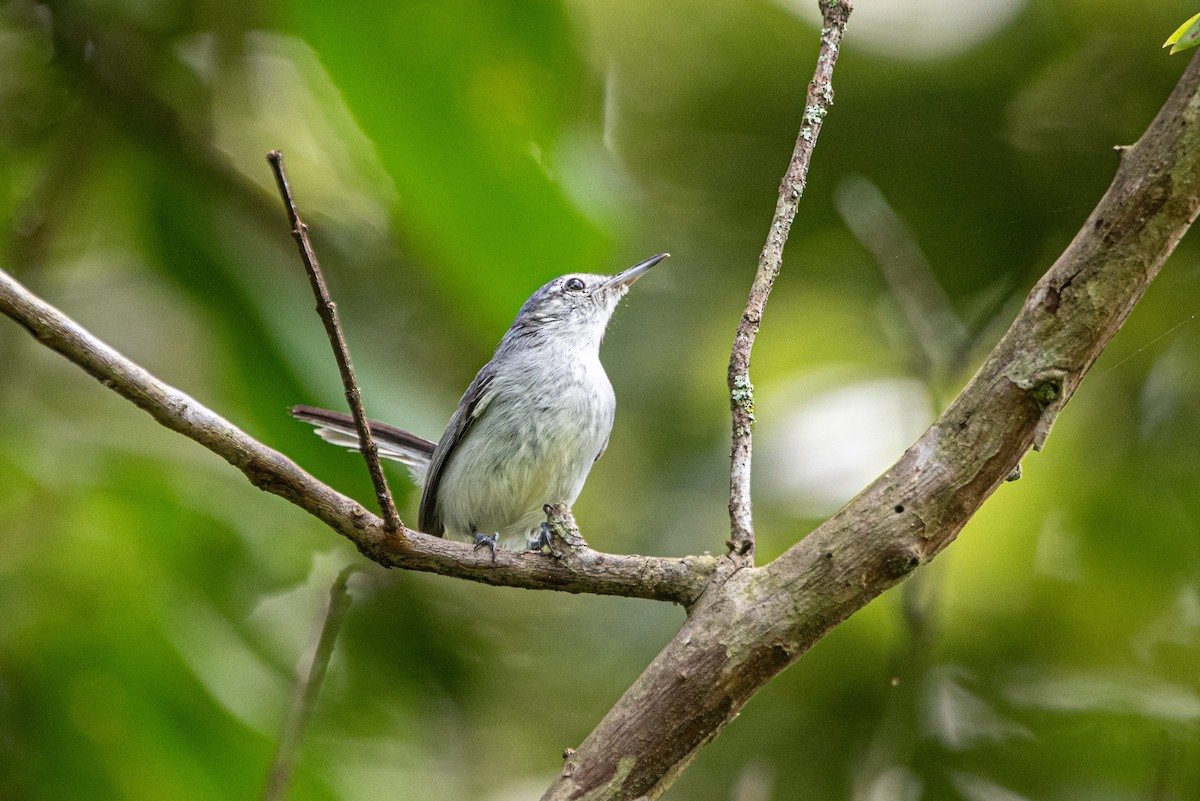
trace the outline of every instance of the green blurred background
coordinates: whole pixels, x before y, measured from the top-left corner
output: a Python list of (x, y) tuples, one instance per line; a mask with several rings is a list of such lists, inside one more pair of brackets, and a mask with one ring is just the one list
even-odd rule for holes
[[(372, 497), (360, 460), (321, 442), (284, 412), (292, 402), (339, 405), (339, 382), (263, 156), (280, 147), (337, 299), (371, 415), (436, 438), (461, 393), (532, 289), (564, 271), (613, 272), (661, 250), (674, 256), (640, 283), (617, 314), (602, 352), (620, 403), (615, 431), (575, 510), (587, 539), (600, 550), (676, 555), (721, 549), (727, 532), (727, 352), (797, 129), (817, 47), (815, 2), (567, 0), (561, 3), (105, 0), (43, 4), (0, 5), (0, 266), (147, 368), (366, 504)], [(1192, 799), (1200, 796), (1200, 274), (1194, 242), (1185, 241), (1061, 418), (1044, 452), (1025, 459), (1023, 480), (1001, 488), (945, 556), (839, 628), (759, 694), (666, 795), (671, 800)], [(1124, 1), (860, 0), (834, 79), (837, 93), (753, 362), (758, 398), (755, 492), (761, 558), (768, 560), (814, 527), (902, 452), (962, 384), (1109, 183), (1119, 146), (1137, 139), (1188, 62), (1158, 46), (1195, 7)], [(347, 543), (146, 416), (0, 319), (0, 799), (253, 799), (260, 791), (293, 674), (333, 575), (360, 558)], [(682, 610), (649, 602), (500, 589), (370, 567), (350, 582), (354, 602), (302, 751), (291, 799), (521, 800), (539, 796), (562, 761), (681, 624)], [(391, 477), (406, 520), (415, 520), (416, 493), (399, 469)]]

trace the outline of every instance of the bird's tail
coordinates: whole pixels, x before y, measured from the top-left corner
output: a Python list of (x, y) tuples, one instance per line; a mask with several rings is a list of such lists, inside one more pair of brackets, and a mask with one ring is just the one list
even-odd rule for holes
[[(377, 446), (380, 457), (397, 461), (405, 465), (416, 484), (423, 484), (436, 444), (422, 437), (384, 423), (370, 420), (370, 429)], [(315, 433), (329, 443), (355, 450), (361, 447), (353, 418), (348, 414), (302, 405), (292, 406), (290, 412), (293, 417), (316, 426)]]

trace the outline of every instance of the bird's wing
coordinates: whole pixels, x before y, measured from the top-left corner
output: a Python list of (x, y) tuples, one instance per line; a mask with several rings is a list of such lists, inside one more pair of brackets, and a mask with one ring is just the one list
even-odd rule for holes
[[(406, 466), (415, 483), (420, 484), (424, 479), (435, 449), (435, 443), (417, 435), (381, 422), (370, 420), (369, 424), (380, 456), (400, 462)], [(361, 447), (353, 418), (347, 414), (298, 404), (290, 409), (292, 417), (317, 426), (315, 433), (330, 443), (356, 450)]]
[(419, 508), (418, 523), (422, 531), (435, 536), (443, 536), (444, 524), (438, 515), (436, 500), (442, 475), (454, 453), (467, 434), (475, 420), (484, 412), (494, 393), (491, 386), (495, 372), (491, 361), (481, 369), (465, 392), (434, 451), (424, 486)]

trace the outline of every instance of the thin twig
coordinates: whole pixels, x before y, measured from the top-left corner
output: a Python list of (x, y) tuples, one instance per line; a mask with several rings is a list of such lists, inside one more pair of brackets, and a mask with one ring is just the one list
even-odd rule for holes
[(399, 518), (398, 513), (379, 460), (377, 447), (372, 437), (346, 344), (337, 316), (336, 308), (331, 298), (309, 237), (307, 226), (299, 217), (285, 172), (282, 153), (278, 150), (269, 152), (267, 156), (289, 217), (292, 231), (317, 301), (316, 310), (323, 323), (335, 355), (344, 386), (346, 399), (355, 422), (361, 450), (367, 465), (387, 530), (403, 533), (404, 527)]
[(340, 630), (351, 604), (351, 597), (347, 589), (350, 576), (361, 569), (358, 565), (351, 565), (341, 569), (330, 588), (324, 612), (319, 623), (319, 632), (310, 657), (298, 672), (292, 702), (281, 726), (280, 733), (262, 796), (262, 801), (281, 801), (285, 798), (291, 779), (302, 734), (314, 706)]
[(772, 286), (781, 269), (783, 250), (805, 186), (810, 159), (823, 121), (833, 100), (832, 74), (852, 5), (845, 0), (820, 0), (823, 18), (817, 64), (808, 89), (803, 121), (788, 168), (781, 182), (777, 204), (767, 239), (760, 255), (756, 273), (735, 338), (728, 373), (732, 420), (731, 469), (729, 512), (731, 525), (731, 537), (728, 543), (732, 557), (752, 563), (755, 548), (750, 489), (754, 398), (749, 373), (751, 352)]

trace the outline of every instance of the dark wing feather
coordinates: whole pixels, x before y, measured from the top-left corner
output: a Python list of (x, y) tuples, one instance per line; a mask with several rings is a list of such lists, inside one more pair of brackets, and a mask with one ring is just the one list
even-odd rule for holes
[(444, 522), (438, 517), (436, 501), (441, 478), (451, 457), (468, 432), (476, 417), (476, 409), (487, 393), (495, 372), (492, 362), (488, 362), (479, 372), (466, 390), (435, 449), (423, 489), (419, 509), (418, 524), (421, 531), (436, 536), (444, 536)]

